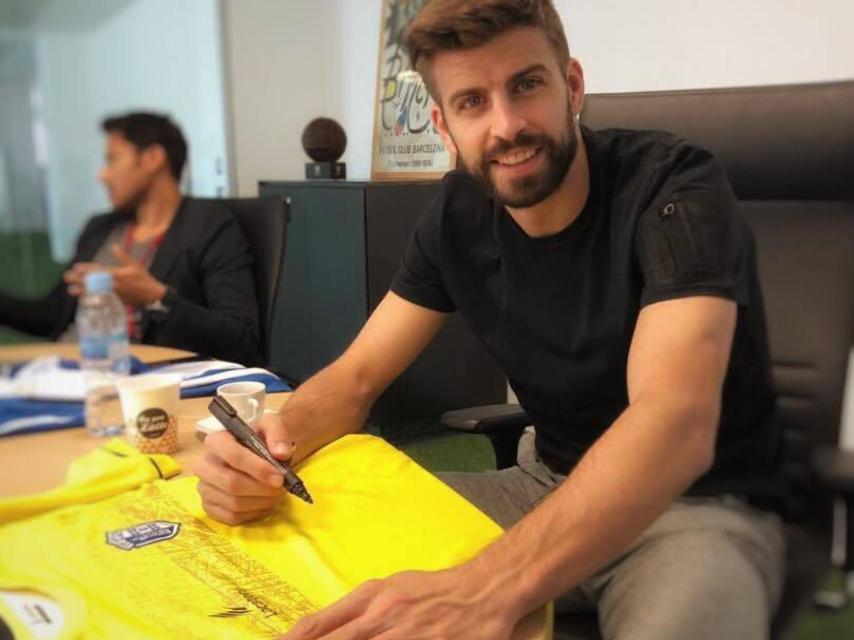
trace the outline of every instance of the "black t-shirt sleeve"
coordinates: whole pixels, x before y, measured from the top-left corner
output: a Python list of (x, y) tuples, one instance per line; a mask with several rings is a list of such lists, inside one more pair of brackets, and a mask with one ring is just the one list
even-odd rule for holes
[(635, 237), (635, 253), (643, 282), (640, 303), (642, 307), (660, 301), (697, 295), (710, 295), (732, 300), (742, 306), (749, 305), (747, 252), (752, 235), (741, 213), (722, 166), (710, 153), (698, 147), (684, 145), (653, 184), (650, 203), (639, 219)]
[(444, 284), (440, 267), (440, 239), (442, 215), (445, 201), (445, 184), (442, 190), (421, 216), (409, 240), (403, 256), (402, 263), (392, 281), (390, 290), (401, 297), (417, 305), (437, 311), (449, 313), (455, 311), (456, 307), (449, 295)]

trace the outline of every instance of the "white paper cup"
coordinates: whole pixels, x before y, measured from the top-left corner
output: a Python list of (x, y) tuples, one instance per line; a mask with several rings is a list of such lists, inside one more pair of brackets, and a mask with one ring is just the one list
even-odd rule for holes
[(235, 410), (240, 418), (249, 425), (253, 425), (264, 413), (266, 389), (265, 385), (260, 382), (248, 381), (250, 382), (233, 382), (222, 385), (217, 388), (217, 395), (223, 397)]
[(177, 425), (181, 377), (175, 374), (144, 374), (126, 378), (117, 382), (125, 427), (126, 436), (130, 443), (144, 453), (172, 453), (177, 450), (178, 440), (178, 429)]

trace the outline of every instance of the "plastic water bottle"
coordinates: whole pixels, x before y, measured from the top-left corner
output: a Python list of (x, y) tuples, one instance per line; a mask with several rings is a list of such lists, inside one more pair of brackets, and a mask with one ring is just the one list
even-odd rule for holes
[(112, 289), (114, 283), (110, 272), (91, 272), (85, 276), (85, 293), (79, 301), (75, 320), (78, 332), (81, 359), (80, 364), (84, 376), (86, 392), (85, 403), (86, 431), (95, 436), (110, 436), (123, 432), (124, 426), (115, 382), (118, 377), (128, 375), (130, 368), (127, 318), (124, 306)]

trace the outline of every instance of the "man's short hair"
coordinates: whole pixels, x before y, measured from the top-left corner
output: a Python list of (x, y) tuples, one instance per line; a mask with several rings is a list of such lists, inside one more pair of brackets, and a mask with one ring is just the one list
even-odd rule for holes
[(471, 49), (485, 44), (504, 32), (517, 27), (536, 27), (542, 30), (556, 54), (562, 71), (566, 70), (570, 57), (569, 45), (559, 16), (551, 0), (428, 0), (416, 15), (406, 29), (404, 43), (413, 68), (419, 72), (432, 96), (439, 101), (430, 72), (430, 62), (436, 53), (448, 51)]
[(153, 145), (160, 145), (164, 150), (168, 160), (170, 171), (176, 181), (180, 181), (181, 174), (187, 158), (187, 144), (184, 136), (179, 127), (166, 116), (148, 112), (133, 112), (122, 115), (109, 117), (102, 121), (102, 129), (107, 133), (119, 133), (141, 151)]

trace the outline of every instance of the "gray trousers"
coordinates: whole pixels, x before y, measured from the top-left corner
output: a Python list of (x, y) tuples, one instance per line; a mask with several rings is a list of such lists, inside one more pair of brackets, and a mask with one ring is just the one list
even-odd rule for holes
[[(600, 631), (606, 640), (759, 640), (769, 637), (769, 623), (778, 603), (783, 586), (785, 546), (782, 523), (776, 515), (752, 508), (734, 495), (708, 498), (684, 498), (676, 501), (623, 554), (555, 602), (556, 613), (598, 611)], [(553, 472), (535, 455), (532, 432), (526, 432), (520, 442), (517, 467), (482, 473), (439, 473), (440, 478), (506, 529), (526, 515), (566, 478)]]

